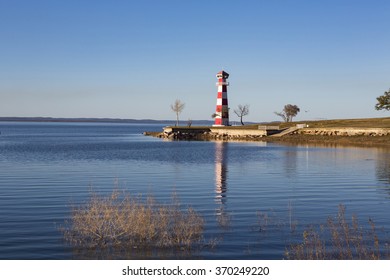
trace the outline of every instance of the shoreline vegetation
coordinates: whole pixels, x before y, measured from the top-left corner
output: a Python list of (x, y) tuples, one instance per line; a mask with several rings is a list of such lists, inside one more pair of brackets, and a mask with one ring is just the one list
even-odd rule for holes
[[(318, 145), (335, 146), (339, 145), (344, 146), (352, 145), (353, 146), (375, 146), (390, 147), (390, 118), (372, 118), (368, 119), (353, 119), (333, 120), (311, 121), (280, 123), (264, 123), (253, 125), (224, 127), (224, 134), (210, 133), (205, 131), (211, 127), (204, 126), (184, 127), (176, 127), (182, 131), (171, 135), (162, 132), (145, 132), (144, 135), (175, 140), (211, 140), (234, 141), (257, 141), (296, 145)], [(255, 135), (255, 131), (258, 131), (259, 126), (279, 126), (281, 131), (304, 124), (304, 127), (293, 132), (279, 137), (275, 137), (271, 135)], [(352, 134), (338, 132), (344, 130), (359, 131)], [(243, 135), (239, 136), (235, 131), (246, 131)], [(227, 134), (226, 129), (232, 132), (232, 136)], [(383, 132), (378, 133), (378, 130)], [(250, 134), (253, 130), (253, 135)]]
[(125, 258), (138, 257), (146, 253), (145, 257), (165, 257), (171, 255), (179, 257), (185, 257), (194, 251), (200, 250), (211, 245), (212, 241), (206, 242), (203, 235), (205, 222), (203, 217), (191, 207), (181, 205), (174, 194), (171, 202), (167, 204), (158, 203), (151, 195), (145, 197), (139, 196), (135, 197), (124, 191), (114, 190), (111, 194), (104, 196), (92, 192), (88, 201), (82, 204), (72, 206), (71, 215), (59, 229), (63, 234), (64, 240), (76, 250), (79, 256), (83, 256), (88, 259), (94, 255), (99, 259)]
[[(180, 205), (175, 195), (169, 204), (158, 203), (152, 196), (142, 197), (131, 197), (128, 193), (114, 190), (110, 195), (102, 196), (92, 193), (90, 199), (83, 204), (72, 207), (71, 217), (59, 229), (63, 234), (64, 241), (71, 245), (79, 257), (89, 259), (94, 258), (101, 259), (142, 258), (163, 259), (192, 259), (204, 250), (217, 250), (223, 238), (206, 241), (204, 237), (205, 219), (193, 208)], [(268, 234), (276, 228), (285, 232), (285, 250), (280, 257), (284, 257), (290, 260), (369, 260), (390, 259), (390, 252), (387, 231), (376, 226), (370, 217), (367, 224), (360, 223), (357, 216), (353, 214), (350, 220), (346, 215), (346, 207), (340, 203), (337, 215), (328, 216), (325, 223), (306, 225), (298, 227), (299, 221), (291, 220), (292, 207), (289, 203), (289, 223), (284, 222), (267, 211), (254, 213), (254, 218), (257, 214), (257, 225), (247, 231), (256, 231), (259, 237), (266, 238)]]
[(386, 260), (390, 259), (390, 251), (387, 234), (383, 229), (377, 227), (373, 219), (369, 218), (366, 225), (359, 222), (358, 218), (354, 213), (350, 219), (346, 217), (346, 207), (340, 204), (337, 215), (328, 217), (326, 223), (322, 223), (318, 225), (309, 225), (301, 234), (302, 241), (289, 244), (286, 248), (285, 255), (287, 259), (294, 260)]

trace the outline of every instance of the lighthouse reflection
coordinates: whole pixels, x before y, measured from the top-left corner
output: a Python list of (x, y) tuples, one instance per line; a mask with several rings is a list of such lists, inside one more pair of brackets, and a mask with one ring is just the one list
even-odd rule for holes
[(216, 214), (218, 224), (222, 227), (229, 227), (230, 218), (225, 208), (226, 207), (227, 193), (227, 175), (228, 171), (227, 164), (227, 155), (228, 143), (224, 142), (215, 142), (215, 191), (216, 195), (215, 196), (215, 200), (217, 205)]
[(220, 204), (225, 204), (226, 200), (227, 182), (226, 183), (227, 174), (226, 155), (227, 143), (225, 142), (215, 142), (215, 183), (216, 189), (215, 187), (216, 197), (216, 202)]

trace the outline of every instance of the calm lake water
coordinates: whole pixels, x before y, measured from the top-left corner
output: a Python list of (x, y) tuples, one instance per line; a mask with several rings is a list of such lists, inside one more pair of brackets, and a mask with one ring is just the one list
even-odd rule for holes
[[(88, 199), (91, 187), (102, 194), (109, 193), (115, 188), (127, 190), (132, 194), (152, 194), (159, 202), (168, 203), (174, 191), (183, 205), (191, 205), (205, 218), (205, 239), (218, 239), (215, 249), (194, 252), (191, 258), (216, 259), (283, 259), (286, 245), (299, 241), (302, 232), (308, 225), (326, 222), (326, 217), (337, 214), (339, 204), (345, 204), (349, 218), (354, 212), (362, 223), (372, 218), (378, 228), (383, 227), (386, 232), (390, 226), (390, 150), (383, 148), (288, 146), (255, 142), (237, 142), (167, 141), (142, 135), (142, 131), (160, 131), (163, 125), (110, 124), (96, 123), (19, 123), (3, 122), (0, 126), (0, 259), (59, 259), (102, 258), (98, 252), (81, 253), (64, 242), (59, 227), (69, 218), (71, 205), (84, 202)], [(259, 217), (267, 216), (266, 224), (259, 224)], [(129, 258), (128, 254), (121, 256), (106, 256), (108, 258)], [(147, 255), (135, 255), (134, 258), (147, 258)]]

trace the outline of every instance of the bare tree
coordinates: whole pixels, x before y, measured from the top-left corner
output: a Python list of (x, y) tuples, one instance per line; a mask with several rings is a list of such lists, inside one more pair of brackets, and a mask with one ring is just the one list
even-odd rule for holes
[(274, 112), (276, 115), (282, 117), (282, 118), (284, 122), (288, 122), (288, 118), (285, 114), (284, 112)]
[(182, 103), (181, 100), (178, 99), (177, 98), (173, 104), (171, 104), (171, 107), (172, 111), (176, 113), (176, 126), (180, 125), (179, 124), (179, 114), (181, 113), (185, 106), (185, 103)]
[(376, 111), (377, 110), (381, 110), (385, 109), (386, 110), (390, 110), (390, 89), (387, 91), (382, 95), (376, 98), (378, 102), (375, 106)]
[(283, 111), (281, 112), (273, 112), (277, 115), (281, 117), (282, 117), (285, 122), (291, 122), (293, 117), (294, 117), (300, 112), (300, 108), (296, 105), (287, 104), (286, 106), (285, 104)]
[(240, 105), (242, 104), (238, 105), (237, 109), (234, 110), (234, 112), (240, 119), (241, 125), (244, 125), (243, 120), (242, 120), (244, 115), (245, 116), (249, 114), (249, 105), (245, 104), (247, 105)]

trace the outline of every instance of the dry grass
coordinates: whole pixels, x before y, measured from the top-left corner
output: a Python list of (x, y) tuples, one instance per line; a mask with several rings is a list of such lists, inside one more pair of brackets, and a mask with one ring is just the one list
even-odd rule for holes
[(89, 249), (94, 248), (101, 250), (105, 248), (118, 248), (121, 250), (126, 250), (138, 248), (165, 248), (183, 250), (189, 250), (203, 243), (204, 220), (195, 210), (190, 207), (183, 210), (177, 200), (173, 201), (171, 205), (164, 205), (157, 203), (150, 195), (146, 198), (139, 197), (133, 198), (128, 194), (115, 191), (108, 197), (103, 197), (93, 193), (86, 204), (74, 207), (70, 218), (61, 229), (64, 235), (65, 240), (73, 246)]
[[(308, 124), (312, 128), (325, 128), (340, 127), (363, 128), (390, 128), (390, 117), (383, 118), (373, 118), (351, 119), (345, 119), (323, 120), (315, 120), (317, 121), (304, 120), (296, 122), (291, 122), (287, 123), (283, 122), (279, 122), (271, 123), (273, 125), (280, 125), (281, 128), (284, 128), (294, 126), (297, 124), (302, 123)], [(269, 122), (265, 124), (270, 124)]]
[(380, 242), (374, 222), (370, 218), (368, 222), (368, 229), (363, 228), (359, 223), (355, 214), (349, 222), (345, 216), (345, 207), (340, 205), (337, 217), (329, 217), (327, 223), (318, 227), (311, 226), (302, 233), (303, 239), (302, 243), (290, 245), (286, 250), (285, 256), (289, 259), (317, 260), (334, 259), (344, 260), (353, 259), (369, 260), (388, 259), (390, 258), (388, 242)]
[(358, 147), (381, 147), (386, 148), (390, 146), (390, 135), (384, 136), (338, 136), (316, 135), (312, 135), (295, 134), (291, 135), (286, 135), (282, 137), (268, 137), (264, 139), (264, 141), (271, 142), (282, 143), (285, 145), (308, 145), (326, 147), (343, 147), (347, 146)]

